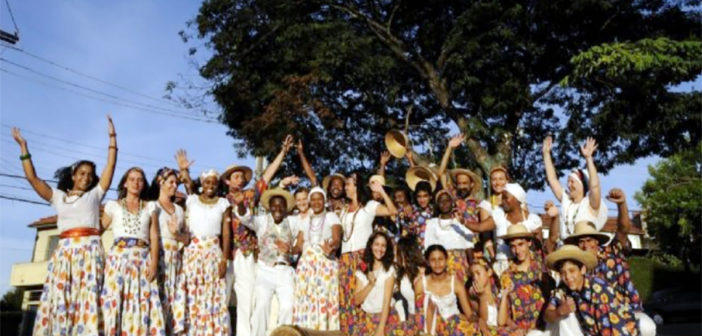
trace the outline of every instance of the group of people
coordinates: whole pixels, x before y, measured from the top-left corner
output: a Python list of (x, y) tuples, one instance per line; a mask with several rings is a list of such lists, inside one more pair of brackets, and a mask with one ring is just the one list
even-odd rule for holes
[[(499, 166), (489, 171), (488, 196), (483, 199), (483, 180), (470, 169), (447, 169), (453, 150), (466, 140), (461, 134), (450, 139), (440, 166), (418, 166), (408, 154), (409, 170), (393, 190), (386, 186), (385, 167), (392, 155), (382, 152), (378, 171), (367, 179), (362, 173), (330, 174), (319, 181), (304, 152), (302, 141), (286, 136), (279, 153), (255, 182), (251, 168), (232, 164), (221, 174), (210, 168), (193, 180), (189, 172), (192, 162), (183, 149), (176, 153), (177, 169), (163, 167), (149, 184), (142, 168), (129, 168), (117, 185), (118, 199), (100, 206), (113, 177), (117, 155), (116, 131), (108, 116), (108, 161), (99, 178), (91, 161), (80, 161), (60, 171), (58, 186), (51, 187), (36, 175), (26, 141), (16, 127), (11, 133), (20, 146), (22, 167), (32, 188), (56, 209), (60, 241), (50, 260), (33, 335), (233, 335), (230, 319), (235, 318), (235, 335), (266, 336), (274, 294), (278, 300), (277, 325), (290, 325), (317, 330), (339, 330), (345, 335), (655, 335), (655, 324), (643, 312), (638, 292), (632, 283), (627, 262), (629, 219), (624, 193), (615, 187), (605, 197), (619, 207), (617, 230), (613, 238), (601, 231), (608, 217), (592, 155), (598, 146), (589, 138), (580, 150), (588, 166), (570, 173), (566, 189), (559, 183), (550, 153), (552, 138), (543, 140), (543, 157), (548, 182), (561, 206), (560, 211), (552, 201), (545, 204), (546, 221), (528, 209), (525, 189), (511, 180), (507, 168)], [(284, 177), (273, 187), (276, 172), (294, 146), (309, 183), (296, 176)], [(99, 235), (111, 227), (115, 242), (105, 254)], [(175, 197), (180, 183), (188, 194), (183, 201)], [(229, 316), (229, 301), (236, 301), (236, 316)]]

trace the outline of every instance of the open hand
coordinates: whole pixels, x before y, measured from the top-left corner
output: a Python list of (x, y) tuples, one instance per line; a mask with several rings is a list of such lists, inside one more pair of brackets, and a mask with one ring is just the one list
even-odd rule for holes
[(454, 149), (461, 145), (464, 141), (465, 141), (466, 137), (464, 134), (460, 133), (459, 134), (452, 137), (449, 141), (448, 146), (452, 149)]
[(382, 151), (380, 157), (380, 165), (383, 166), (387, 165), (392, 156), (391, 155), (388, 151)]
[(293, 145), (294, 139), (292, 135), (288, 134), (285, 138), (283, 142), (282, 147), (285, 152), (288, 152)]
[(587, 159), (587, 158), (591, 158), (598, 146), (594, 138), (588, 137), (586, 140), (585, 145), (584, 143), (582, 147), (581, 145), (581, 152), (583, 156)]
[(183, 149), (179, 149), (176, 153), (175, 158), (178, 165), (180, 171), (182, 171), (189, 170), (190, 166), (192, 166), (193, 165), (195, 161), (189, 161), (187, 157), (187, 152)]
[(21, 147), (25, 147), (26, 145), (26, 141), (22, 136), (19, 129), (20, 128), (14, 127), (12, 129), (12, 136), (14, 139)]
[(542, 148), (542, 152), (545, 153), (550, 153), (551, 149), (552, 149), (553, 139), (551, 135), (548, 135), (543, 141)]
[(113, 122), (113, 121), (110, 115), (108, 113), (107, 117), (108, 123), (108, 135), (112, 135), (116, 134), (115, 129)]
[(300, 179), (299, 177), (295, 175), (290, 175), (292, 176), (288, 176), (282, 179), (280, 183), (280, 186), (284, 188), (289, 186), (292, 185), (296, 185), (299, 183)]

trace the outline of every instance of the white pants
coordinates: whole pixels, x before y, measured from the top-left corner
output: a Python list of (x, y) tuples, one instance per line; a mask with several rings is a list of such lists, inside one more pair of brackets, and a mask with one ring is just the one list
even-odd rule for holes
[(644, 336), (656, 336), (656, 325), (654, 321), (647, 315), (643, 312), (635, 312), (635, 317), (638, 323), (641, 335)]
[(233, 262), (234, 272), (234, 289), (237, 301), (236, 310), (236, 336), (252, 336), (252, 331), (251, 318), (253, 306), (253, 297), (256, 278), (256, 267), (253, 254), (244, 257), (242, 252), (237, 250), (235, 254)]
[(255, 303), (251, 320), (252, 334), (255, 336), (265, 336), (268, 323), (268, 316), (271, 310), (271, 301), (274, 293), (277, 295), (279, 304), (277, 325), (292, 324), (294, 271), (292, 267), (288, 266), (269, 266), (260, 262), (257, 264), (256, 281), (254, 292)]

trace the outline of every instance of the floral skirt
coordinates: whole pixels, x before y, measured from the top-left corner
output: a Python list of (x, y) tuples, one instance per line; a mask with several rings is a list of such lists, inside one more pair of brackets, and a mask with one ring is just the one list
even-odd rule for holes
[(343, 253), (340, 258), (339, 265), (339, 288), (340, 296), (339, 301), (340, 323), (340, 329), (344, 335), (351, 335), (356, 320), (357, 310), (353, 303), (353, 296), (355, 292), (356, 282), (355, 272), (359, 269), (364, 250), (361, 250), (348, 253)]
[(445, 319), (437, 314), (435, 330), (434, 335), (441, 336), (480, 336), (481, 334), (479, 326), (477, 322), (470, 322), (462, 315), (453, 315)]
[(197, 336), (223, 335), (228, 336), (230, 332), (230, 319), (226, 299), (226, 280), (219, 277), (218, 263), (224, 258), (220, 246), (218, 237), (211, 237), (203, 238), (197, 237), (192, 239), (190, 243), (185, 249), (183, 253), (182, 280), (184, 284), (176, 295), (176, 304), (185, 307), (183, 330), (175, 329), (175, 333), (183, 331), (188, 335)]
[(34, 325), (33, 335), (95, 335), (102, 334), (102, 318), (99, 306), (99, 297), (103, 282), (104, 253), (101, 241), (99, 236), (87, 236), (81, 237), (60, 239), (56, 248), (48, 264), (48, 271)]
[(461, 285), (465, 286), (466, 282), (468, 281), (470, 272), (468, 259), (464, 250), (448, 250), (448, 255), (447, 264), (448, 270), (450, 274), (455, 274)]
[(105, 281), (100, 300), (101, 306), (103, 310), (105, 335), (166, 335), (157, 281), (148, 282), (147, 277), (147, 271), (149, 267), (149, 247), (140, 240), (132, 238), (117, 238), (108, 255), (105, 267)]
[(293, 324), (300, 327), (318, 330), (339, 330), (339, 276), (338, 261), (327, 258), (319, 247), (306, 247), (299, 260), (295, 273), (295, 279), (293, 313)]
[(184, 316), (185, 307), (183, 306), (184, 300), (179, 301), (180, 304), (176, 304), (176, 299), (179, 288), (184, 293), (184, 283), (181, 276), (182, 262), (182, 256), (177, 241), (163, 239), (161, 243), (158, 272), (159, 290), (165, 325), (167, 334), (171, 335), (174, 330), (183, 330)]
[[(401, 336), (418, 335), (418, 329), (413, 319), (408, 319), (405, 321), (401, 321), (397, 311), (391, 308), (391, 310), (388, 316), (384, 330), (383, 335)], [(352, 332), (352, 336), (359, 336), (374, 335), (377, 327), (380, 323), (381, 314), (371, 314), (359, 309), (357, 315), (356, 314), (357, 319)]]

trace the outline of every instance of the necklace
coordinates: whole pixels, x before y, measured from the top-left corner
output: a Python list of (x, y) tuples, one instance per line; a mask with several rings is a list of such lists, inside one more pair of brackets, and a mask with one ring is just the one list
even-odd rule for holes
[(209, 198), (209, 199), (202, 195), (199, 195), (198, 198), (201, 203), (207, 205), (213, 205), (217, 203), (218, 201), (218, 197)]
[(165, 211), (168, 215), (173, 215), (174, 212), (175, 214), (175, 206), (172, 205), (174, 204), (171, 204), (172, 210), (167, 209), (165, 205), (164, 205), (160, 199), (159, 198), (158, 203), (159, 207)]
[(312, 241), (313, 234), (321, 238), (323, 235), (323, 231), (326, 219), (326, 211), (321, 213), (321, 218), (318, 223), (313, 225), (314, 220), (317, 216), (314, 213), (309, 216), (308, 233), (307, 231), (308, 236), (306, 240)]
[[(72, 204), (78, 201), (85, 193), (84, 191), (74, 190), (69, 190), (63, 197), (63, 202), (66, 204)], [(78, 196), (74, 199), (69, 201), (68, 198), (73, 196)]]
[[(345, 234), (342, 238), (343, 242), (348, 242), (351, 238), (352, 237), (355, 226), (355, 220), (358, 213), (360, 209), (360, 207), (354, 211), (351, 223), (351, 228), (347, 237)], [(342, 213), (342, 223), (344, 222), (348, 214), (348, 210), (346, 206)]]

